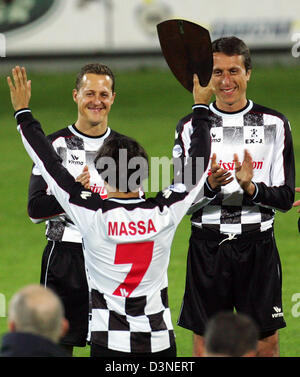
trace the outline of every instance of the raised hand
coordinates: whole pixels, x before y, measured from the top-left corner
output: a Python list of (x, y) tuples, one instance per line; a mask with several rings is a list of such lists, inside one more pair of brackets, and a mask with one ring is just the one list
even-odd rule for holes
[(17, 66), (12, 69), (12, 73), (13, 81), (8, 75), (7, 80), (10, 91), (11, 100), (13, 107), (16, 111), (29, 106), (31, 95), (31, 80), (27, 80), (27, 76), (25, 68)]
[(250, 196), (254, 194), (255, 188), (255, 187), (252, 181), (253, 175), (253, 163), (252, 158), (250, 154), (246, 149), (244, 152), (244, 159), (242, 163), (241, 164), (239, 160), (237, 154), (234, 154), (235, 169), (235, 176), (239, 184), (244, 191)]
[(194, 103), (197, 104), (209, 104), (211, 97), (213, 93), (211, 85), (211, 81), (206, 87), (202, 87), (199, 82), (199, 79), (196, 73), (193, 76), (193, 91)]

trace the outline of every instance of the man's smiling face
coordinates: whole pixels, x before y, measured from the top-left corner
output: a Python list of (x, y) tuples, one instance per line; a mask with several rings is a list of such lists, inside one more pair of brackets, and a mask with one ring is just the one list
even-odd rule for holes
[(115, 98), (115, 94), (112, 90), (112, 79), (107, 75), (101, 75), (90, 73), (88, 73), (83, 76), (78, 90), (74, 89), (73, 92), (73, 98), (78, 107), (78, 118), (81, 123), (92, 126), (102, 125), (103, 126), (107, 126), (107, 118)]
[(246, 71), (244, 63), (244, 59), (242, 55), (234, 55), (230, 56), (218, 52), (213, 54), (214, 63), (213, 67), (212, 82), (213, 89), (216, 96), (216, 104), (219, 109), (231, 112), (237, 111), (243, 108), (247, 102), (246, 96), (247, 84), (250, 78), (251, 70)]

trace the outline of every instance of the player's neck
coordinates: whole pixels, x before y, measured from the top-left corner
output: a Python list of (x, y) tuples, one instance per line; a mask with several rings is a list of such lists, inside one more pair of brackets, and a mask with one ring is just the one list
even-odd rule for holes
[(123, 198), (127, 199), (134, 198), (139, 198), (139, 192), (129, 192), (127, 193), (116, 190), (117, 191), (112, 192), (108, 192), (108, 198)]
[(217, 109), (226, 112), (238, 112), (245, 108), (248, 102), (246, 97), (245, 97), (234, 103), (227, 103), (216, 98), (216, 105)]
[(75, 124), (75, 127), (82, 133), (89, 136), (100, 136), (104, 134), (106, 132), (107, 128), (107, 122), (104, 122), (96, 124), (92, 124), (89, 122), (85, 122), (79, 119), (78, 119)]
[(123, 198), (127, 199), (134, 198), (139, 198), (139, 190), (126, 192), (120, 191), (118, 189), (111, 186), (106, 182), (104, 180), (104, 184), (107, 192), (108, 198)]

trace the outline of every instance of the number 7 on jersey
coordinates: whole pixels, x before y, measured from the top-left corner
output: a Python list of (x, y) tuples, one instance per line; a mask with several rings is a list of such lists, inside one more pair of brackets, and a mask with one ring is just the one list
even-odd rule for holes
[(139, 285), (145, 274), (148, 269), (152, 259), (154, 243), (152, 240), (148, 242), (134, 243), (121, 244), (117, 245), (115, 259), (114, 264), (133, 264), (123, 283), (120, 284), (114, 292), (113, 294), (119, 296), (129, 297), (134, 290)]

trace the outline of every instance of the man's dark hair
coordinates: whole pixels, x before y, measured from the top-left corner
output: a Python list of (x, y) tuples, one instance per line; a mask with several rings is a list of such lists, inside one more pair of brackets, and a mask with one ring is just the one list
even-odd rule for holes
[(148, 177), (148, 157), (146, 152), (142, 146), (135, 140), (129, 137), (121, 135), (106, 139), (106, 140), (100, 148), (94, 161), (96, 168), (102, 179), (112, 187), (116, 188), (122, 192), (131, 192), (137, 190), (142, 185), (142, 181)]
[(218, 53), (223, 53), (228, 56), (238, 55), (242, 55), (244, 59), (244, 63), (246, 71), (246, 72), (251, 69), (252, 69), (252, 64), (251, 60), (250, 51), (246, 44), (240, 39), (234, 36), (230, 36), (232, 37), (224, 37), (217, 39), (216, 40), (212, 42), (212, 51), (213, 53), (220, 52)]
[(205, 332), (204, 337), (206, 352), (212, 355), (219, 355), (236, 357), (240, 357), (251, 351), (255, 351), (257, 348), (259, 334), (255, 323), (251, 318), (241, 313), (237, 314), (230, 312), (219, 312), (208, 321)]
[(76, 90), (79, 90), (81, 86), (81, 82), (84, 75), (90, 73), (100, 75), (107, 75), (111, 78), (112, 82), (112, 92), (114, 92), (115, 88), (115, 78), (113, 73), (108, 66), (102, 64), (96, 63), (91, 63), (82, 67), (76, 78), (75, 86)]

